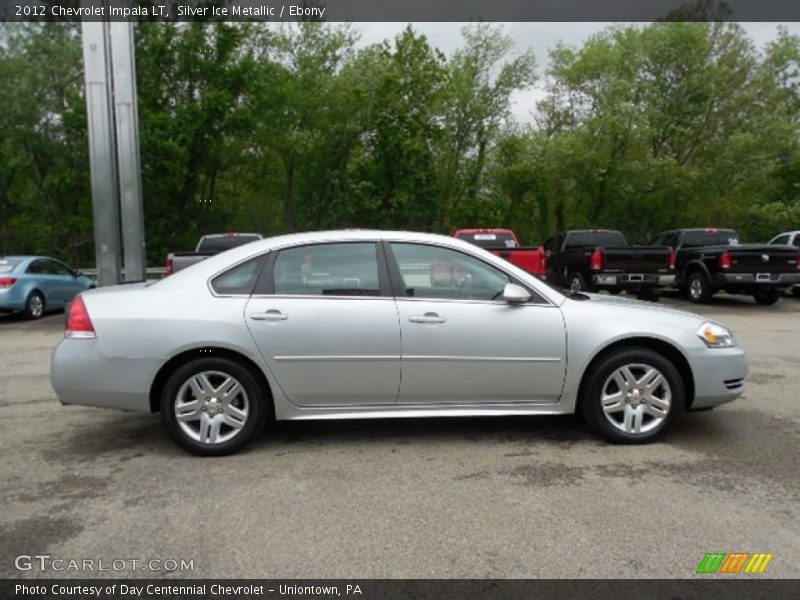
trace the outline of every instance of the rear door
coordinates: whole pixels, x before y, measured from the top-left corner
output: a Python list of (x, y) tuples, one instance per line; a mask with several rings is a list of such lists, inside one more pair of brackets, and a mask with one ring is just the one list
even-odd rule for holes
[(402, 337), (402, 382), (398, 404), (555, 403), (561, 394), (566, 364), (565, 334), (561, 310), (537, 296), (528, 304), (511, 305), (500, 299), (504, 287), (511, 279), (505, 272), (475, 257), (456, 250), (432, 245), (397, 242), (390, 244), (394, 262), (390, 261), (400, 285), (397, 301)]
[(65, 292), (49, 260), (45, 259), (36, 259), (27, 267), (26, 274), (31, 275), (36, 282), (35, 287), (41, 291), (45, 297), (45, 303), (46, 309), (62, 306), (64, 301)]
[(396, 304), (392, 297), (382, 245), (371, 242), (309, 244), (273, 251), (245, 311), (247, 326), (282, 390), (293, 404), (305, 407), (393, 404), (397, 398), (400, 382), (400, 333)]

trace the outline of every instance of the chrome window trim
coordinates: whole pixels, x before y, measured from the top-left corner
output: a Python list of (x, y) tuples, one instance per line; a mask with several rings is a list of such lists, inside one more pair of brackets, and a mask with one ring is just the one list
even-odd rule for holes
[[(363, 238), (318, 240), (313, 242), (299, 240), (274, 246), (266, 250), (246, 257), (217, 271), (207, 279), (207, 286), (212, 296), (219, 298), (282, 298), (355, 299), (373, 300), (377, 299), (394, 300), (406, 300), (436, 302), (459, 303), (470, 303), (496, 305), (510, 305), (501, 301), (445, 299), (427, 299), (402, 296), (338, 296), (255, 294), (219, 294), (214, 291), (211, 282), (217, 276), (249, 260), (275, 252), (295, 247), (311, 245), (358, 242), (378, 244), (385, 242), (390, 244), (399, 243), (427, 245), (463, 253), (492, 267), (501, 271), (513, 281), (519, 281), (519, 277), (501, 266), (488, 261), (464, 248), (440, 243), (436, 243), (423, 239), (399, 239), (392, 236)], [(548, 298), (545, 292), (539, 291), (526, 282), (521, 282), (524, 287), (540, 297), (543, 302), (528, 302), (515, 304), (512, 306), (542, 306), (558, 308), (558, 305)]]

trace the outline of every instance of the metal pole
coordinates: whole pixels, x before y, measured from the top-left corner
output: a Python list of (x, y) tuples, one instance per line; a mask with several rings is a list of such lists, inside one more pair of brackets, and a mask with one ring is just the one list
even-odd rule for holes
[(82, 21), (82, 31), (90, 160), (96, 261), (98, 277), (98, 286), (114, 285), (120, 283), (120, 246), (119, 213), (114, 134), (111, 113), (109, 47), (107, 31), (108, 24), (103, 22)]
[(144, 223), (141, 184), (137, 105), (133, 32), (133, 22), (110, 22), (111, 56), (113, 83), (114, 114), (116, 129), (117, 152), (123, 245), (124, 249), (124, 281), (144, 281), (146, 277)]

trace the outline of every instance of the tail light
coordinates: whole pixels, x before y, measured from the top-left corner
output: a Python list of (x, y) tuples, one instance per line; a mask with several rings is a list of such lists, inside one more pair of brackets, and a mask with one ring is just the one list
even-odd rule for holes
[(169, 275), (173, 274), (174, 270), (173, 269), (173, 261), (172, 257), (168, 257), (167, 259), (166, 266), (165, 276), (169, 276)]
[(732, 265), (732, 256), (730, 252), (726, 250), (720, 255), (719, 260), (719, 265), (720, 269), (730, 269)]
[(601, 271), (604, 266), (604, 258), (603, 251), (598, 248), (593, 251), (591, 255), (590, 262), (590, 269), (594, 271)]
[(10, 277), (6, 277), (4, 278), (0, 278), (0, 289), (5, 289), (9, 288), (15, 284), (16, 280), (17, 279)]
[(65, 337), (70, 338), (84, 339), (89, 338), (96, 338), (95, 330), (84, 301), (79, 294), (70, 305), (69, 312), (67, 318)]
[(674, 249), (671, 249), (670, 252), (668, 262), (668, 266), (669, 270), (675, 270), (676, 266), (676, 262), (677, 254)]

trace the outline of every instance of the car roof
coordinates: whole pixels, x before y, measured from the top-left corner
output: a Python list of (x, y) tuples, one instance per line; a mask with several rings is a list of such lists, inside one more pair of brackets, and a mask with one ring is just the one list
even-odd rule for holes
[[(428, 243), (461, 250), (468, 254), (481, 254), (484, 260), (503, 266), (506, 270), (517, 271), (521, 279), (534, 278), (531, 275), (467, 241), (450, 236), (410, 231), (388, 231), (369, 229), (346, 229), (338, 230), (295, 233), (271, 237), (248, 243), (215, 255), (190, 267), (158, 281), (156, 285), (170, 286), (179, 285), (186, 279), (209, 277), (233, 265), (262, 253), (290, 246), (323, 243), (350, 242), (375, 242), (379, 241)], [(552, 289), (542, 293), (556, 304), (562, 300), (564, 296)]]

